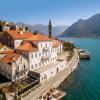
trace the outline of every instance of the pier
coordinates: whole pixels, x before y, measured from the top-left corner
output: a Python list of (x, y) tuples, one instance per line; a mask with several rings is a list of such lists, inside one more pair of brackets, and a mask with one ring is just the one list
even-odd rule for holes
[(80, 59), (90, 59), (90, 53), (86, 50), (84, 50), (79, 48), (76, 50), (80, 53), (79, 54)]

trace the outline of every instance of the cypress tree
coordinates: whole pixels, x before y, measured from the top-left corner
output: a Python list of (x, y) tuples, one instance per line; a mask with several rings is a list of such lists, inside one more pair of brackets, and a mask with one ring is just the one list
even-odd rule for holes
[(48, 30), (49, 36), (50, 39), (52, 36), (52, 27), (51, 20), (49, 20)]

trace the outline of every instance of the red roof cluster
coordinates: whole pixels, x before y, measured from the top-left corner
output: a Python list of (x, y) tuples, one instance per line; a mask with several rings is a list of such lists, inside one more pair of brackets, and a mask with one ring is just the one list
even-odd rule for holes
[[(2, 54), (14, 52), (15, 51), (7, 46), (0, 43), (0, 54)], [(3, 48), (6, 47), (8, 49), (2, 50), (2, 48)]]
[(10, 54), (6, 54), (1, 60), (2, 62), (7, 63), (7, 64), (11, 62), (15, 62), (19, 57), (21, 55), (14, 53), (8, 53)]
[(55, 39), (53, 40), (52, 41), (52, 45), (53, 47), (57, 47), (61, 42), (59, 40)]
[(5, 31), (14, 39), (27, 39), (32, 37), (34, 35), (30, 32), (24, 32), (12, 30), (7, 30), (9, 31)]
[(34, 35), (30, 38), (29, 38), (25, 40), (34, 41), (51, 41), (51, 39), (47, 36), (37, 33), (36, 35), (32, 34)]
[(21, 45), (21, 46), (16, 49), (18, 50), (30, 52), (28, 51), (37, 51), (38, 50), (31, 42), (27, 42)]

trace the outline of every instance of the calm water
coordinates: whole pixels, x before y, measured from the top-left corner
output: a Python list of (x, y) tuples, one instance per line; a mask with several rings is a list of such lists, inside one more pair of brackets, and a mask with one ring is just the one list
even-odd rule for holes
[(77, 69), (67, 78), (69, 79), (67, 79), (61, 84), (60, 89), (64, 90), (67, 94), (62, 100), (100, 100), (100, 39), (86, 39), (70, 38), (72, 39), (62, 38), (65, 40), (70, 40), (74, 41), (76, 46), (86, 49), (90, 52), (91, 56), (91, 59), (89, 60), (81, 60), (81, 62)]

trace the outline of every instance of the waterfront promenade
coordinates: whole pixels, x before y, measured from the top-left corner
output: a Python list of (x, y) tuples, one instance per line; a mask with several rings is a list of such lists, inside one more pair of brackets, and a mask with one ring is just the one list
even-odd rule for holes
[(57, 74), (57, 75), (53, 77), (49, 80), (41, 84), (42, 85), (37, 88), (27, 96), (21, 99), (24, 100), (39, 100), (39, 96), (41, 96), (44, 92), (48, 90), (52, 87), (58, 87), (71, 73), (75, 70), (78, 65), (79, 61), (79, 55), (76, 50), (74, 53), (74, 55), (70, 61), (68, 67), (62, 71)]

